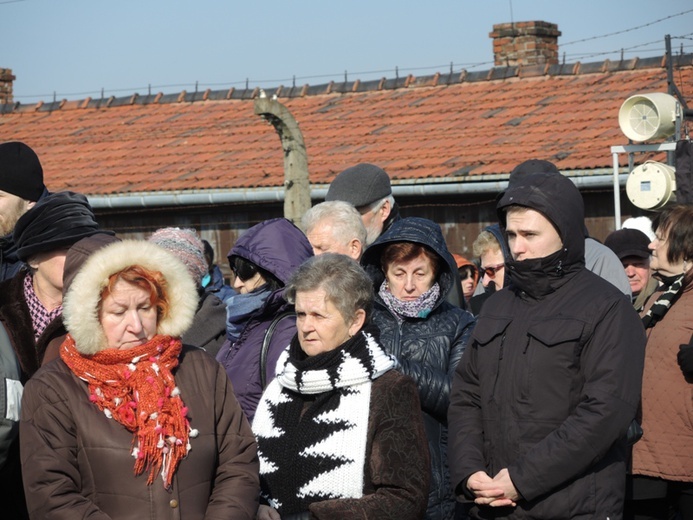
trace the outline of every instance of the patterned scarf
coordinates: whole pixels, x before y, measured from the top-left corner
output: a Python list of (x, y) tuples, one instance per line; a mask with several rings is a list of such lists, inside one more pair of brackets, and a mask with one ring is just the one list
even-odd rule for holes
[(658, 298), (653, 304), (644, 316), (642, 316), (642, 321), (645, 329), (654, 327), (656, 323), (662, 319), (672, 305), (676, 302), (680, 295), (683, 287), (683, 281), (685, 274), (679, 276), (667, 279), (660, 277), (668, 287)]
[(237, 294), (229, 298), (226, 303), (227, 309), (227, 322), (226, 324), (227, 336), (233, 344), (237, 341), (250, 316), (263, 306), (271, 293), (266, 287), (249, 293), (243, 294)]
[(38, 298), (33, 287), (33, 277), (29, 272), (24, 279), (24, 297), (30, 312), (35, 341), (37, 341), (50, 323), (62, 314), (63, 307), (61, 305), (50, 311), (45, 308)]
[(60, 349), (61, 358), (77, 377), (87, 382), (90, 394), (89, 398), (108, 418), (112, 418), (134, 433), (132, 455), (136, 460), (134, 470), (136, 476), (149, 469), (147, 484), (151, 484), (159, 470), (167, 490), (171, 485), (173, 476), (179, 463), (191, 449), (189, 439), (198, 436), (197, 430), (191, 429), (187, 417), (187, 409), (182, 402), (172, 371), (178, 364), (182, 345), (179, 339), (158, 335), (143, 345), (126, 350), (107, 349), (90, 356), (84, 356), (76, 349), (74, 339), (68, 334)]
[(335, 350), (310, 357), (304, 354), (295, 335), (289, 348), (283, 352), (279, 360), (277, 377), (269, 384), (258, 406), (253, 424), (259, 450), (262, 497), (283, 516), (306, 511), (310, 503), (337, 498), (358, 498), (362, 496), (364, 484), (364, 468), (372, 381), (397, 365), (395, 359), (383, 351), (374, 338), (374, 328), (367, 327)]
[(427, 291), (420, 295), (416, 300), (410, 301), (404, 301), (397, 298), (390, 291), (387, 279), (381, 285), (379, 291), (379, 295), (387, 307), (395, 314), (399, 321), (403, 321), (404, 318), (426, 318), (433, 309), (440, 296), (440, 287), (437, 282)]

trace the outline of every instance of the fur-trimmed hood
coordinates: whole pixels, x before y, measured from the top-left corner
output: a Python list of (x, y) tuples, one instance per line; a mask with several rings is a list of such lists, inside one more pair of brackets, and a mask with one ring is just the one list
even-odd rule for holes
[(108, 281), (109, 276), (129, 266), (137, 265), (162, 273), (167, 283), (166, 293), (169, 304), (169, 313), (158, 321), (157, 334), (179, 337), (191, 326), (198, 304), (199, 297), (193, 280), (184, 264), (169, 252), (150, 242), (134, 240), (125, 240), (102, 248), (91, 255), (74, 278), (63, 302), (63, 320), (67, 330), (75, 340), (77, 350), (86, 355), (92, 355), (105, 349), (106, 339), (98, 316), (99, 298)]

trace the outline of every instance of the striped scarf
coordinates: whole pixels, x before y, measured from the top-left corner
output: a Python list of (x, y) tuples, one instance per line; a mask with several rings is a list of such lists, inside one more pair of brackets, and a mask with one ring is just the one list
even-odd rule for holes
[(658, 298), (653, 304), (644, 316), (642, 316), (642, 321), (645, 329), (654, 327), (656, 323), (660, 321), (680, 296), (683, 286), (684, 273), (675, 278), (668, 287)]
[(363, 495), (364, 471), (372, 381), (397, 365), (395, 359), (383, 351), (374, 338), (373, 334), (367, 327), (337, 349), (311, 357), (305, 357), (296, 337), (278, 360), (278, 375), (268, 386), (258, 406), (253, 423), (253, 430), (257, 438), (263, 499), (283, 516), (307, 511), (310, 503), (331, 499), (346, 498), (359, 498)]
[(191, 449), (189, 438), (197, 437), (197, 430), (191, 429), (187, 417), (187, 410), (182, 401), (172, 371), (178, 364), (182, 345), (179, 339), (158, 335), (143, 345), (126, 350), (106, 349), (91, 356), (84, 356), (76, 348), (74, 340), (68, 333), (60, 348), (60, 356), (76, 376), (88, 383), (90, 400), (110, 419), (114, 419), (134, 434), (132, 455), (136, 460), (134, 470), (136, 476), (149, 469), (147, 484), (151, 484), (159, 470), (167, 490), (171, 485), (173, 476), (179, 463)]

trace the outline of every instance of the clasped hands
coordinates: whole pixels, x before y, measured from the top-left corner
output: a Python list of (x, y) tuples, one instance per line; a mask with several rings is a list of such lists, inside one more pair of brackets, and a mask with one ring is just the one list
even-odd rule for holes
[(507, 468), (502, 468), (493, 479), (485, 471), (479, 471), (471, 475), (467, 481), (467, 488), (474, 494), (475, 498), (474, 502), (478, 505), (486, 505), (492, 507), (502, 507), (506, 506), (515, 507), (516, 503), (520, 496), (511, 479)]

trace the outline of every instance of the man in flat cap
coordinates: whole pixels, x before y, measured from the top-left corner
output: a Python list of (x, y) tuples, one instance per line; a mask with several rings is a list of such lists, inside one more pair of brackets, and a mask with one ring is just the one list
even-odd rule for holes
[(390, 178), (384, 170), (372, 164), (360, 163), (343, 171), (337, 175), (330, 185), (325, 200), (330, 201), (338, 200), (347, 202), (353, 205), (359, 212), (367, 232), (366, 245), (370, 245), (399, 218), (399, 211), (392, 193)]
[(12, 235), (17, 220), (40, 199), (48, 193), (43, 183), (43, 171), (37, 155), (30, 147), (20, 141), (0, 143), (0, 281), (11, 278), (19, 271), (23, 264), (17, 256), (15, 244)]
[(651, 276), (650, 265), (650, 252), (649, 245), (651, 241), (646, 234), (638, 229), (620, 229), (609, 234), (605, 240), (605, 246), (609, 247), (617, 256), (621, 262), (631, 287), (634, 308), (639, 312), (649, 297), (655, 292), (658, 284), (657, 280)]
[[(366, 246), (370, 245), (380, 236), (389, 229), (394, 222), (400, 219), (399, 209), (392, 194), (391, 182), (387, 173), (380, 167), (367, 163), (360, 163), (341, 172), (331, 183), (325, 198), (326, 201), (346, 201), (355, 207), (361, 215), (362, 220), (367, 232)], [(446, 300), (455, 306), (465, 309), (466, 305), (460, 285), (459, 274), (456, 270), (452, 273), (455, 278), (452, 290), (448, 292)]]

